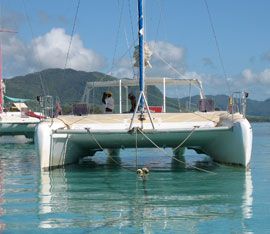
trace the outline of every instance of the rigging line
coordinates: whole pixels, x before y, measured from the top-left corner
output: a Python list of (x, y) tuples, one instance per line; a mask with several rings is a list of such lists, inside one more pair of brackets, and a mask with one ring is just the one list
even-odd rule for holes
[(129, 14), (131, 26), (131, 30), (132, 34), (133, 45), (135, 45), (136, 40), (135, 40), (133, 22), (131, 14), (131, 7), (130, 0), (128, 0), (128, 4)]
[(134, 172), (134, 170), (124, 167), (118, 162), (108, 153), (105, 151), (105, 150), (98, 141), (94, 135), (90, 130), (90, 128), (85, 128), (86, 131), (90, 134), (92, 138), (100, 148), (113, 162), (118, 165), (122, 168), (132, 172)]
[[(121, 61), (128, 53), (129, 55), (132, 59), (131, 52), (130, 54), (131, 49), (133, 49), (135, 44), (131, 45), (128, 45), (128, 46), (127, 50), (116, 60)], [(102, 81), (106, 78), (104, 77), (108, 77), (113, 76), (112, 71), (112, 70), (114, 66), (113, 66), (108, 70), (107, 71), (101, 79), (98, 80), (100, 81)], [(114, 64), (118, 63), (115, 60), (117, 59), (114, 59)], [(132, 66), (133, 73), (135, 74), (134, 69)]]
[[(117, 37), (114, 48), (113, 58), (111, 68), (108, 69), (106, 73), (104, 73), (104, 77), (103, 77), (99, 80), (102, 81), (107, 77), (113, 76), (112, 71), (116, 62), (115, 61), (117, 47), (119, 39), (119, 35), (120, 29), (122, 18), (124, 5), (124, 1), (123, 0), (122, 8), (120, 10), (120, 15), (118, 27), (117, 33)], [(132, 47), (128, 47), (128, 48), (118, 60), (118, 61), (122, 59), (122, 58), (126, 56), (127, 53), (130, 53), (130, 51)], [(118, 0), (117, 2), (118, 4), (119, 9), (120, 7), (120, 1)]]
[(84, 119), (85, 119), (89, 116), (85, 115), (87, 116), (82, 117), (77, 120), (70, 123), (66, 123), (64, 120), (59, 117), (56, 117), (56, 119), (60, 120), (62, 122), (66, 125), (67, 128), (71, 128), (69, 127), (72, 126), (72, 125), (81, 121)]
[(197, 127), (198, 128), (200, 127), (198, 126), (194, 126), (194, 127), (190, 133), (188, 135), (177, 147), (173, 148), (174, 152), (176, 150), (184, 144), (191, 136), (195, 131)]
[(119, 20), (117, 31), (116, 35), (116, 39), (115, 44), (113, 56), (111, 70), (110, 68), (110, 73), (111, 73), (114, 67), (115, 63), (115, 59), (117, 47), (119, 40), (119, 35), (122, 19), (123, 15), (124, 1), (122, 2), (122, 6), (120, 7), (120, 3), (119, 0), (118, 1), (118, 8), (120, 8), (120, 15)]
[(130, 54), (130, 50), (133, 49), (135, 44), (132, 45), (134, 46), (129, 45), (126, 51), (119, 57), (118, 61), (125, 57), (129, 52)]
[[(216, 124), (220, 123), (218, 122), (220, 121), (216, 121), (210, 118), (208, 118), (195, 112), (193, 112), (191, 113), (202, 118), (206, 120), (208, 120)], [(230, 114), (225, 114), (228, 115)]]
[(185, 165), (188, 165), (193, 168), (199, 171), (207, 172), (208, 173), (213, 174), (217, 174), (215, 173), (201, 168), (188, 164), (185, 162), (176, 158), (176, 157), (169, 155), (166, 151), (161, 148), (153, 141), (145, 134), (144, 133), (139, 127), (138, 129), (142, 134), (145, 137), (158, 149), (166, 155), (172, 159), (181, 163)]
[(72, 30), (70, 40), (68, 49), (65, 62), (64, 68), (64, 72), (63, 76), (65, 77), (65, 72), (69, 56), (72, 42), (75, 30), (76, 23), (78, 15), (78, 13), (80, 5), (80, 0), (78, 0), (76, 11), (75, 16), (73, 22)]
[(227, 87), (230, 94), (231, 92), (230, 86), (229, 84), (227, 75), (224, 64), (221, 54), (220, 46), (219, 45), (216, 34), (213, 22), (209, 8), (207, 1), (208, 0), (203, 0), (205, 4), (208, 16), (212, 31), (214, 38), (218, 53), (218, 55), (221, 67), (222, 67), (223, 74), (226, 81)]
[(166, 27), (165, 23), (166, 23), (166, 8), (165, 8), (163, 3), (165, 2), (160, 0), (157, 2), (159, 2), (160, 12), (159, 16), (159, 20), (157, 29), (156, 34), (155, 41), (157, 41), (158, 33), (159, 33), (158, 31), (162, 22), (163, 25), (162, 30), (164, 30), (164, 33), (162, 34), (164, 37), (165, 41), (168, 41), (168, 35), (167, 28), (168, 28), (170, 27)]
[(160, 56), (157, 52), (153, 51), (154, 54), (158, 56), (160, 60), (164, 62), (165, 64), (169, 66), (169, 68), (170, 68), (178, 74), (178, 75), (183, 76), (185, 75), (182, 74), (175, 68), (164, 59)]
[[(27, 14), (27, 10), (26, 5), (24, 0), (22, 0), (24, 11), (25, 16), (27, 20), (27, 22), (29, 26), (32, 38), (32, 40), (34, 39), (34, 35), (33, 30), (30, 19), (29, 15)], [(47, 91), (43, 82), (42, 71), (40, 71), (39, 73), (38, 71), (40, 81), (41, 83), (41, 88), (43, 92), (43, 95), (46, 96), (46, 93), (49, 93), (47, 88)], [(37, 50), (37, 55), (38, 61), (40, 68), (42, 67), (41, 64), (41, 60), (38, 52)]]
[(130, 62), (133, 74), (133, 78), (135, 75), (135, 70), (133, 64), (132, 60), (133, 62), (131, 54), (130, 49), (131, 48), (128, 42), (128, 38), (127, 35), (126, 30), (124, 31), (127, 45), (128, 49), (129, 59), (130, 57)]
[(159, 33), (159, 29), (161, 22), (162, 12), (162, 8), (161, 3), (162, 2), (158, 1), (160, 8), (159, 16), (156, 32), (156, 34), (154, 38), (155, 38), (155, 42), (157, 42), (157, 38)]

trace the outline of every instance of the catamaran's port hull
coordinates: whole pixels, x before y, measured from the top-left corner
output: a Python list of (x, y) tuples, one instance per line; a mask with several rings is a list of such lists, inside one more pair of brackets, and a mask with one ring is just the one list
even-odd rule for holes
[(143, 134), (139, 130), (133, 129), (133, 131), (123, 130), (117, 130), (113, 129), (107, 130), (76, 129), (70, 129), (58, 128), (53, 131), (52, 124), (45, 122), (39, 124), (36, 130), (36, 141), (38, 153), (40, 157), (41, 168), (45, 170), (52, 168), (74, 163), (78, 162), (80, 158), (93, 155), (96, 151), (104, 149), (136, 148), (136, 143), (138, 148), (155, 148), (157, 146), (164, 148), (175, 148), (181, 144), (181, 147), (187, 147), (195, 149), (208, 155), (215, 161), (228, 164), (234, 164), (248, 167), (250, 161), (252, 144), (252, 130), (249, 122), (245, 119), (239, 119), (234, 121), (233, 125), (227, 126), (206, 127), (175, 129), (159, 129), (151, 130), (152, 129), (143, 130)]

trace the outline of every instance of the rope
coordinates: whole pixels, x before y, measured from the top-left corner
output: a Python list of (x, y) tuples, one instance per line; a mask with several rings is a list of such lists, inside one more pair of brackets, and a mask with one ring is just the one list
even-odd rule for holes
[(216, 34), (213, 22), (210, 11), (208, 5), (207, 0), (204, 0), (205, 5), (207, 10), (207, 12), (209, 19), (211, 27), (215, 42), (218, 53), (218, 55), (221, 67), (222, 67), (223, 74), (226, 81), (227, 87), (229, 91), (230, 94), (231, 92), (231, 91), (229, 83), (227, 78), (227, 74), (225, 70), (225, 68), (221, 54), (220, 48), (219, 45)]
[(129, 171), (134, 172), (134, 170), (124, 167), (119, 163), (112, 157), (111, 156), (110, 154), (105, 151), (105, 150), (97, 140), (90, 130), (89, 128), (85, 128), (86, 131), (90, 134), (92, 138), (103, 152), (116, 164), (120, 166), (122, 168)]
[(132, 36), (133, 44), (135, 44), (135, 42), (134, 29), (133, 22), (131, 14), (131, 7), (130, 0), (128, 0), (128, 6), (130, 21), (131, 26)]
[(175, 150), (176, 150), (184, 144), (191, 136), (194, 132), (196, 128), (199, 128), (199, 126), (194, 126), (194, 127), (187, 137), (176, 147), (172, 149)]
[(68, 49), (65, 62), (64, 68), (64, 72), (63, 76), (65, 76), (65, 71), (67, 64), (69, 55), (72, 42), (74, 34), (75, 28), (76, 23), (79, 9), (80, 4), (80, 0), (78, 0), (78, 2), (75, 15), (73, 23), (72, 31), (70, 40)]
[(183, 76), (183, 74), (182, 74), (175, 68), (164, 59), (160, 56), (157, 52), (153, 51), (154, 54), (158, 56), (157, 57), (167, 65), (168, 65), (169, 69), (170, 68), (180, 76)]
[[(193, 168), (199, 171), (206, 172), (212, 174), (217, 174), (215, 173), (201, 168), (188, 164), (185, 162), (176, 158), (176, 157), (169, 155), (165, 150), (161, 148), (153, 141), (145, 134), (143, 132), (139, 127), (138, 129), (144, 137), (145, 137), (158, 149), (166, 155), (172, 159), (181, 163), (185, 165), (188, 165)], [(189, 138), (191, 136), (190, 134)], [(188, 139), (187, 137), (186, 141)]]
[[(27, 22), (29, 26), (31, 34), (32, 40), (34, 39), (34, 35), (33, 30), (30, 19), (29, 15), (27, 13), (26, 5), (24, 0), (21, 2), (23, 3), (24, 13), (27, 20)], [(40, 72), (42, 71), (38, 72), (41, 85), (41, 88), (43, 92), (43, 95), (46, 96), (46, 92), (45, 87), (43, 81), (42, 72)], [(41, 60), (38, 52), (37, 54), (38, 62), (41, 69)], [(48, 94), (48, 89), (47, 92)]]
[(123, 14), (124, 2), (123, 0), (122, 5), (120, 8), (120, 4), (119, 0), (118, 1), (118, 6), (120, 10), (120, 15), (119, 19), (118, 26), (116, 34), (116, 39), (114, 49), (112, 62), (111, 71), (112, 71), (115, 65), (115, 58), (117, 49), (117, 45), (120, 43), (118, 43), (119, 39), (120, 30)]
[(154, 38), (155, 38), (155, 42), (157, 42), (158, 34), (159, 34), (159, 30), (161, 22), (162, 12), (161, 2), (159, 0), (157, 4), (161, 4), (158, 6), (160, 6), (160, 10), (159, 14), (157, 27), (156, 32)]
[(135, 69), (134, 69), (132, 56), (130, 50), (131, 47), (129, 46), (128, 39), (127, 35), (126, 30), (124, 30), (126, 41), (128, 49), (128, 53), (131, 67), (133, 75), (134, 78), (135, 74)]
[(220, 123), (217, 121), (215, 121), (211, 119), (206, 117), (194, 112), (190, 112), (193, 114), (202, 118), (210, 121), (216, 124)]
[(69, 126), (79, 122), (84, 119), (88, 117), (89, 116), (83, 116), (85, 117), (81, 117), (80, 119), (70, 123), (69, 124), (64, 121), (64, 120), (59, 117), (54, 118), (50, 118), (52, 119), (51, 127), (53, 123), (53, 119), (57, 119), (63, 123), (65, 124), (68, 129), (71, 127)]

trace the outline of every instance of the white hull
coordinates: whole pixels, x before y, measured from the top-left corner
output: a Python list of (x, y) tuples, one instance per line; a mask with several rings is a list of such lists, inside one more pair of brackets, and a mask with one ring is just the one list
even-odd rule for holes
[[(218, 162), (240, 165), (248, 168), (251, 156), (252, 140), (252, 132), (250, 124), (242, 115), (238, 114), (231, 115), (226, 112), (211, 112), (207, 113), (197, 112), (195, 113), (154, 113), (153, 117), (155, 129), (153, 130), (149, 119), (145, 120), (143, 125), (142, 132), (130, 132), (129, 127), (131, 116), (130, 114), (118, 114), (79, 116), (62, 116), (61, 118), (44, 121), (37, 126), (36, 131), (36, 141), (38, 153), (40, 157), (41, 168), (45, 170), (77, 162), (82, 157), (92, 155), (98, 150), (105, 149), (135, 148), (137, 138), (137, 147), (142, 148), (152, 148), (156, 147), (153, 142), (160, 147), (164, 147), (174, 148), (178, 146), (182, 143), (181, 147), (185, 147), (192, 148), (205, 153)], [(136, 119), (133, 126), (141, 128), (141, 123)]]
[[(21, 113), (22, 112), (4, 112), (0, 114), (0, 137), (3, 138), (9, 139), (8, 142), (10, 141), (10, 136), (14, 136), (16, 140), (17, 135), (18, 136), (23, 136), (26, 138), (34, 138), (35, 126), (41, 121), (37, 118), (29, 117), (27, 116), (23, 117)], [(0, 141), (3, 142), (2, 138)], [(21, 137), (20, 140), (21, 142)]]

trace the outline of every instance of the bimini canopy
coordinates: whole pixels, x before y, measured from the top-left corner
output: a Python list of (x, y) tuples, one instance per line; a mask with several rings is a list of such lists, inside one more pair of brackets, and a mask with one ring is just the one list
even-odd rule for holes
[[(205, 98), (204, 97), (204, 94), (201, 81), (197, 79), (176, 79), (165, 77), (152, 77), (150, 78), (145, 78), (144, 82), (146, 86), (151, 85), (163, 85), (164, 87), (169, 85), (180, 86), (192, 85), (199, 89), (201, 99)], [(100, 87), (109, 87), (130, 86), (138, 86), (140, 82), (136, 79), (122, 79), (124, 80), (105, 81), (89, 82), (88, 81), (86, 85), (88, 89)]]
[(18, 98), (10, 97), (5, 95), (4, 98), (6, 101), (17, 103), (23, 103), (29, 101), (31, 101), (31, 99), (26, 99)]
[[(162, 85), (163, 87), (163, 112), (166, 112), (166, 86), (192, 86), (196, 87), (199, 91), (200, 97), (201, 99), (205, 99), (201, 81), (197, 79), (176, 79), (164, 77), (149, 77), (144, 80), (145, 87), (146, 86)], [(83, 97), (82, 98), (82, 102), (86, 102), (89, 100), (89, 96), (90, 90), (95, 89), (93, 88), (119, 87), (119, 104), (120, 102), (119, 109), (120, 113), (122, 113), (122, 91), (121, 87), (139, 86), (139, 80), (135, 79), (122, 79), (124, 80), (118, 79), (120, 80), (107, 81), (87, 82)]]

